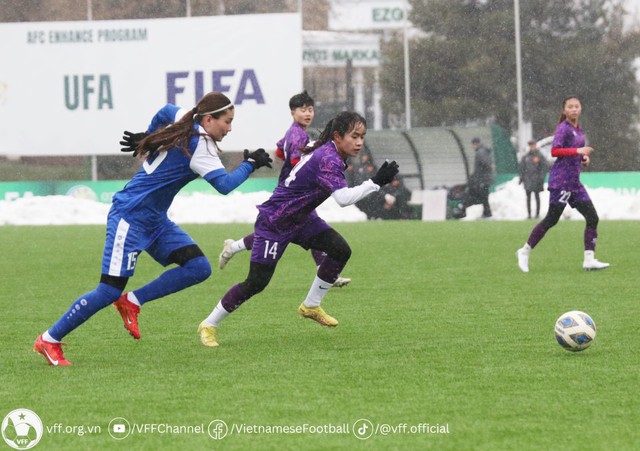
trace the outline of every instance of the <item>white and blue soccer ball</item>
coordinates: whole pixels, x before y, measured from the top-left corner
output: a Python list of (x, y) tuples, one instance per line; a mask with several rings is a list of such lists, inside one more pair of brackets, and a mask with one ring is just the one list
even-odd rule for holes
[(581, 311), (569, 311), (560, 316), (556, 322), (555, 327), (555, 337), (559, 344), (565, 349), (572, 352), (581, 351), (589, 347), (593, 342), (596, 336), (596, 325), (592, 318), (587, 314)]

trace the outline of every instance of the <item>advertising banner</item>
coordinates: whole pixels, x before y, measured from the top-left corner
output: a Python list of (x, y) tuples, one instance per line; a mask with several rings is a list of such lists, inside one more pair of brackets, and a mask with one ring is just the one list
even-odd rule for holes
[(330, 30), (370, 30), (393, 29), (400, 29), (406, 26), (407, 22), (407, 13), (410, 9), (410, 3), (406, 0), (330, 0), (329, 27)]
[(345, 67), (349, 59), (355, 67), (380, 67), (382, 60), (380, 49), (380, 36), (376, 34), (352, 33), (344, 33), (328, 31), (304, 31), (303, 36), (303, 67)]
[(236, 106), (232, 132), (219, 145), (224, 150), (273, 148), (291, 123), (288, 99), (302, 89), (302, 52), (301, 19), (298, 13), (138, 20), (10, 23), (0, 25), (0, 123), (0, 155), (88, 155), (117, 153), (123, 130), (144, 131), (155, 112), (168, 102), (190, 109), (208, 91), (222, 91)]

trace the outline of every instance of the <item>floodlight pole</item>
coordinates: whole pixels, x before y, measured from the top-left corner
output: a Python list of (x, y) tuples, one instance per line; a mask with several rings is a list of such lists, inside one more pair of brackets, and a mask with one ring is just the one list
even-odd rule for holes
[(409, 56), (408, 27), (408, 5), (405, 1), (404, 12), (404, 25), (403, 29), (404, 35), (404, 73), (405, 95), (405, 108), (406, 128), (407, 130), (411, 129), (411, 108), (410, 89)]
[(518, 132), (518, 148), (516, 153), (519, 153), (524, 148), (523, 125), (523, 116), (522, 81), (521, 54), (520, 29), (520, 21), (519, 0), (514, 0), (514, 12), (515, 30), (516, 64), (517, 90), (517, 110)]
[[(93, 154), (90, 158), (91, 166), (91, 180), (95, 182), (98, 180), (98, 168), (97, 155)], [(87, 0), (87, 20), (92, 22), (92, 0)]]

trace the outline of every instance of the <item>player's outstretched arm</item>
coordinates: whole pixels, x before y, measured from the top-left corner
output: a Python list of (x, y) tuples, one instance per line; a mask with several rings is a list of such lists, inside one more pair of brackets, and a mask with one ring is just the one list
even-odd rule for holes
[(389, 183), (394, 179), (397, 174), (399, 170), (398, 164), (394, 161), (391, 162), (385, 161), (374, 176), (371, 179), (374, 183), (381, 187)]
[(120, 145), (124, 147), (120, 148), (122, 152), (133, 152), (132, 156), (136, 157), (139, 153), (138, 146), (141, 140), (149, 135), (145, 132), (141, 132), (135, 133), (128, 131), (124, 131)]
[(220, 193), (225, 195), (231, 192), (241, 184), (257, 169), (264, 166), (271, 167), (272, 160), (267, 152), (263, 149), (259, 149), (255, 151), (251, 152), (245, 149), (244, 154), (244, 161), (233, 171), (229, 173), (223, 168), (217, 169), (206, 174), (203, 178), (210, 184)]
[(267, 152), (262, 148), (260, 148), (255, 151), (251, 152), (247, 149), (244, 150), (244, 161), (249, 162), (253, 166), (255, 170), (265, 166), (271, 168), (272, 168), (271, 164), (273, 161)]
[(332, 193), (332, 198), (342, 207), (348, 206), (356, 203), (368, 195), (379, 190), (380, 187), (390, 183), (398, 172), (399, 167), (395, 161), (390, 162), (385, 161), (374, 177), (357, 186), (350, 188), (344, 188), (337, 190)]

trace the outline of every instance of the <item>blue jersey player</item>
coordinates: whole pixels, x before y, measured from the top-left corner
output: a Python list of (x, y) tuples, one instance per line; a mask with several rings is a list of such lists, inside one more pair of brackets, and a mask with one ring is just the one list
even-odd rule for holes
[[(293, 122), (283, 137), (277, 142), (275, 155), (284, 161), (279, 177), (279, 181), (284, 180), (301, 158), (301, 152), (310, 142), (307, 130), (314, 118), (314, 100), (307, 92), (307, 90), (290, 97), (289, 106)], [(219, 268), (223, 269), (230, 260), (236, 253), (246, 250), (251, 250), (253, 246), (254, 234), (252, 233), (238, 240), (228, 239), (224, 241), (222, 251), (219, 256)], [(325, 256), (322, 251), (310, 250), (317, 267), (321, 264)], [(332, 286), (342, 287), (351, 282), (351, 278), (339, 277)]]
[(578, 210), (584, 216), (586, 223), (584, 234), (584, 251), (583, 270), (599, 270), (607, 268), (610, 264), (598, 261), (595, 257), (595, 251), (599, 218), (588, 192), (580, 181), (580, 174), (582, 166), (588, 165), (593, 148), (585, 145), (586, 141), (583, 129), (579, 126), (578, 121), (582, 111), (581, 101), (573, 95), (564, 99), (560, 119), (555, 131), (552, 146), (551, 155), (557, 158), (550, 171), (549, 178), (549, 207), (548, 212), (544, 219), (534, 227), (525, 245), (517, 251), (518, 266), (522, 272), (529, 272), (529, 258), (531, 250), (540, 242), (550, 228), (556, 225), (560, 218), (563, 211), (567, 205)]
[(284, 251), (291, 242), (307, 249), (314, 249), (326, 253), (305, 300), (298, 308), (299, 315), (316, 321), (324, 326), (334, 327), (338, 325), (338, 321), (326, 313), (320, 305), (323, 298), (345, 266), (351, 254), (351, 249), (343, 237), (315, 213), (315, 209), (330, 196), (341, 206), (352, 205), (392, 181), (398, 171), (398, 164), (385, 162), (372, 178), (355, 187), (349, 188), (344, 174), (346, 158), (357, 156), (363, 144), (366, 131), (366, 120), (355, 112), (342, 112), (329, 122), (313, 146), (302, 151), (301, 160), (278, 185), (269, 199), (258, 207), (259, 213), (254, 227), (255, 235), (251, 253), (249, 273), (245, 280), (229, 289), (211, 313), (198, 327), (201, 343), (206, 346), (218, 346), (217, 331), (220, 322), (244, 302), (264, 289), (268, 284)]
[[(222, 194), (227, 194), (247, 179), (254, 170), (272, 162), (263, 148), (251, 153), (245, 150), (245, 160), (232, 172), (228, 173), (219, 159), (217, 143), (231, 131), (235, 108), (226, 96), (216, 91), (204, 96), (192, 110), (185, 110), (170, 104), (160, 109), (153, 118), (145, 136), (137, 146), (136, 153), (143, 161), (142, 167), (120, 192), (115, 194), (108, 216), (100, 282), (95, 289), (80, 296), (54, 325), (36, 339), (33, 350), (42, 354), (51, 366), (71, 366), (61, 351), (61, 340), (104, 307), (114, 303), (122, 317), (125, 327), (135, 339), (139, 339), (138, 315), (141, 305), (201, 282), (211, 275), (210, 264), (199, 247), (190, 236), (168, 218), (167, 212), (175, 196), (185, 185), (199, 177), (203, 178)], [(144, 250), (162, 266), (176, 265), (151, 282), (132, 292), (122, 294), (128, 280), (134, 273), (138, 256)]]

